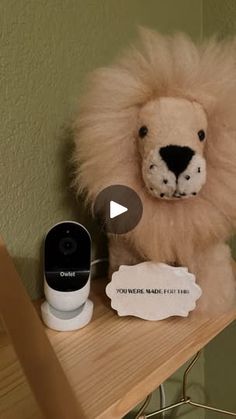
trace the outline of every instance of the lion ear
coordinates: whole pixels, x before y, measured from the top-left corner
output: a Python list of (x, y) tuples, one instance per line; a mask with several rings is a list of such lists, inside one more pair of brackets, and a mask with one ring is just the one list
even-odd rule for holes
[(151, 83), (154, 90), (156, 85), (159, 91), (160, 86), (164, 86), (172, 76), (173, 66), (172, 60), (172, 55), (170, 45), (171, 36), (164, 35), (154, 30), (140, 26), (138, 27), (139, 37), (139, 44), (137, 48), (144, 58), (148, 65), (149, 83)]
[(138, 33), (139, 37), (143, 40), (150, 40), (150, 38), (157, 37), (157, 32), (149, 28), (145, 27), (141, 25), (138, 25)]
[(164, 37), (163, 35), (156, 31), (139, 25), (138, 28), (138, 32), (139, 38), (145, 50), (151, 49), (153, 48), (155, 49), (156, 47), (164, 42), (165, 39), (166, 41), (168, 37), (166, 36)]

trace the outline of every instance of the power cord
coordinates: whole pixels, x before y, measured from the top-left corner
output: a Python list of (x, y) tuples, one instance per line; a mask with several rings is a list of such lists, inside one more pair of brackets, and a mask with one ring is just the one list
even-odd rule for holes
[(110, 260), (107, 258), (100, 258), (96, 259), (91, 262), (91, 266), (93, 266), (99, 263), (109, 262), (108, 261)]
[[(164, 408), (166, 405), (166, 398), (164, 384), (162, 384), (159, 386), (160, 400), (160, 409)], [(165, 412), (162, 412), (161, 418), (164, 419), (165, 417)]]
[[(134, 419), (145, 419), (149, 417), (148, 413), (146, 416), (145, 411), (149, 404), (151, 400), (152, 396), (153, 393), (152, 393), (148, 395), (141, 407), (135, 416)], [(165, 408), (166, 404), (166, 398), (164, 384), (161, 384), (159, 387), (160, 401), (160, 409), (161, 409)], [(162, 412), (160, 417), (163, 419), (165, 418), (165, 412)]]

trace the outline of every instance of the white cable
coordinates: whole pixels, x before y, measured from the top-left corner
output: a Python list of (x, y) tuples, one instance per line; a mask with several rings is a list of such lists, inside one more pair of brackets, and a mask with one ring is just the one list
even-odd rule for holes
[[(162, 384), (159, 386), (160, 398), (160, 409), (162, 409), (166, 407), (166, 398), (164, 384)], [(163, 419), (165, 418), (165, 412), (162, 412), (161, 416), (162, 418)]]
[[(151, 398), (151, 397), (153, 393), (150, 393), (145, 400), (143, 404), (136, 415), (134, 419), (146, 419), (156, 414), (155, 413), (155, 412), (145, 414), (145, 411), (150, 402)], [(160, 400), (160, 404), (159, 408), (160, 410), (166, 407), (166, 398), (165, 393), (164, 384), (162, 384), (157, 388), (159, 388)], [(165, 418), (165, 412), (162, 412), (160, 417), (163, 418)]]
[(98, 258), (100, 259), (96, 259), (91, 262), (91, 266), (93, 266), (99, 263), (108, 262), (108, 258)]

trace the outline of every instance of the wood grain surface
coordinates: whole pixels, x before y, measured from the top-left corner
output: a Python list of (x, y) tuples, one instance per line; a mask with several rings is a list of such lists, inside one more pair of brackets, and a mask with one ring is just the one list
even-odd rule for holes
[[(20, 362), (39, 407), (45, 419), (59, 418), (64, 419), (76, 419), (78, 418), (85, 419), (83, 412), (76, 398), (60, 363), (51, 344), (45, 333), (45, 329), (42, 324), (28, 296), (11, 258), (1, 238), (0, 239), (0, 278), (1, 282), (0, 303), (0, 311), (4, 326), (11, 340), (12, 346)], [(9, 376), (9, 372), (6, 373), (8, 378), (16, 387), (16, 375), (14, 378)], [(6, 356), (10, 355), (10, 359), (13, 355), (7, 351), (5, 344), (2, 351), (6, 350)], [(3, 355), (0, 359), (1, 366), (4, 366), (5, 359)], [(6, 367), (12, 368), (12, 362), (7, 361)], [(4, 383), (6, 381), (3, 378), (1, 383), (4, 393), (5, 389)], [(13, 397), (11, 392), (8, 393)]]
[[(231, 322), (236, 318), (236, 309), (212, 319), (193, 313), (187, 318), (171, 318), (158, 322), (149, 322), (136, 318), (131, 317), (119, 318), (115, 312), (110, 308), (110, 303), (104, 292), (106, 281), (98, 280), (92, 282), (91, 297), (95, 304), (95, 310), (92, 322), (83, 329), (75, 332), (57, 332), (45, 329), (79, 402), (88, 419), (120, 419), (149, 393), (170, 376), (184, 363)], [(6, 343), (6, 339), (3, 334), (0, 341), (0, 417), (4, 419), (15, 419), (38, 418), (32, 403), (32, 397), (10, 345)], [(27, 415), (24, 413), (27, 406)]]

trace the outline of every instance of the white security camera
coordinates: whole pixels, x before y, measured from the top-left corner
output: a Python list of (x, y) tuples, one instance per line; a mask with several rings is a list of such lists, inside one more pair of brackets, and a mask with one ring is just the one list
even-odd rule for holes
[(61, 331), (69, 331), (78, 329), (88, 324), (91, 319), (93, 312), (93, 303), (88, 298), (90, 290), (91, 247), (91, 239), (89, 234), (85, 227), (76, 222), (70, 221), (64, 221), (53, 226), (46, 235), (44, 247), (44, 289), (46, 300), (41, 307), (42, 318), (46, 325), (50, 328)]

